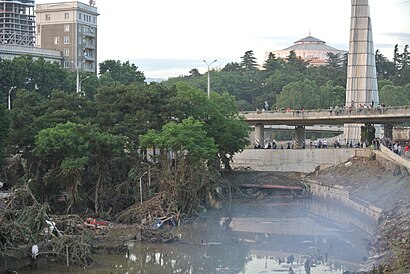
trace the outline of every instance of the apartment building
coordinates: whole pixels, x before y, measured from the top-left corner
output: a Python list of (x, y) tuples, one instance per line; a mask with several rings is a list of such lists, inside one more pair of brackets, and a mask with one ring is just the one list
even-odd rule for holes
[(47, 50), (34, 47), (35, 45), (35, 15), (34, 11), (35, 7), (35, 0), (0, 0), (0, 59), (11, 59), (25, 55), (30, 55), (35, 59), (42, 57), (47, 61), (61, 63), (61, 53), (58, 51)]
[(35, 9), (36, 17), (36, 46), (43, 49), (56, 50), (62, 52), (62, 64), (63, 68), (97, 73), (98, 66), (97, 59), (97, 19), (98, 15), (94, 0), (90, 0), (89, 5), (76, 1), (55, 3), (37, 4)]

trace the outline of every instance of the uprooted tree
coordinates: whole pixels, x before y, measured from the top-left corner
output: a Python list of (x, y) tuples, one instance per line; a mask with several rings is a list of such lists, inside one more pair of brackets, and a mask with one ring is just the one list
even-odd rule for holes
[(193, 212), (201, 206), (214, 180), (214, 175), (213, 170), (207, 167), (207, 163), (217, 156), (217, 147), (212, 138), (208, 137), (204, 128), (204, 123), (196, 120), (193, 118), (188, 118), (179, 123), (173, 122), (166, 124), (160, 132), (151, 130), (146, 134), (140, 137), (142, 146), (149, 147), (155, 146), (162, 151), (158, 159), (161, 170), (159, 178), (159, 191), (164, 191), (176, 203), (177, 207), (180, 211), (188, 214)]

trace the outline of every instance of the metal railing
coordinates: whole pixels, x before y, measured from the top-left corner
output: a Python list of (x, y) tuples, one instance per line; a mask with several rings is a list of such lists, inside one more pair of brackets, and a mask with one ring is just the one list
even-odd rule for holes
[(339, 108), (325, 109), (305, 110), (301, 109), (284, 109), (265, 111), (241, 111), (240, 113), (245, 117), (255, 117), (262, 118), (263, 116), (270, 117), (274, 116), (281, 117), (310, 117), (349, 116), (370, 115), (368, 116), (381, 115), (386, 115), (390, 114), (397, 115), (410, 115), (410, 106), (390, 107), (380, 107), (373, 108), (347, 108), (343, 107)]

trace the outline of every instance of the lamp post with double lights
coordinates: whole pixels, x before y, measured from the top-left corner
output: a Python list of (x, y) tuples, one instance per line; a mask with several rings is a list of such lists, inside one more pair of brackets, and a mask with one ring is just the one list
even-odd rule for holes
[(217, 59), (215, 59), (215, 60), (208, 64), (209, 63), (205, 60), (202, 61), (207, 65), (208, 80), (207, 85), (207, 90), (208, 100), (210, 97), (210, 67), (213, 63), (217, 62)]

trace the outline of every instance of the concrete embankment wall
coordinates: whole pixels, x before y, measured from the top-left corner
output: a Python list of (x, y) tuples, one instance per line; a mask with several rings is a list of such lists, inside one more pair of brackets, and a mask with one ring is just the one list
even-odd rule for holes
[[(269, 171), (298, 172), (309, 173), (315, 171), (318, 167), (321, 169), (347, 162), (352, 157), (365, 157), (369, 158), (374, 157), (386, 168), (391, 169), (395, 169), (398, 165), (396, 162), (392, 161), (386, 151), (376, 151), (368, 149), (342, 149), (315, 149), (293, 150), (281, 150), (245, 149), (242, 153), (234, 155), (232, 166), (236, 168), (244, 167), (248, 167), (258, 171)], [(311, 180), (303, 180), (308, 184), (313, 195), (329, 199), (337, 200), (350, 207), (369, 216), (377, 221), (382, 213), (382, 209), (367, 203), (366, 201), (359, 201), (350, 197), (350, 193), (341, 186), (328, 184)]]
[(304, 182), (308, 184), (310, 188), (311, 194), (317, 196), (322, 197), (328, 199), (332, 199), (337, 200), (350, 207), (366, 215), (367, 215), (376, 220), (380, 218), (382, 213), (382, 209), (367, 203), (366, 201), (360, 201), (350, 198), (350, 192), (344, 189), (343, 186), (337, 185), (333, 185), (315, 181), (313, 180), (304, 180)]
[(308, 173), (313, 172), (316, 168), (320, 167), (321, 169), (346, 162), (351, 157), (357, 156), (356, 151), (360, 151), (365, 149), (349, 149), (341, 148), (339, 149), (302, 149), (298, 150), (278, 149), (245, 149), (242, 153), (236, 154), (233, 158), (233, 163), (230, 165), (234, 168), (250, 168), (259, 171), (268, 171), (299, 172)]

